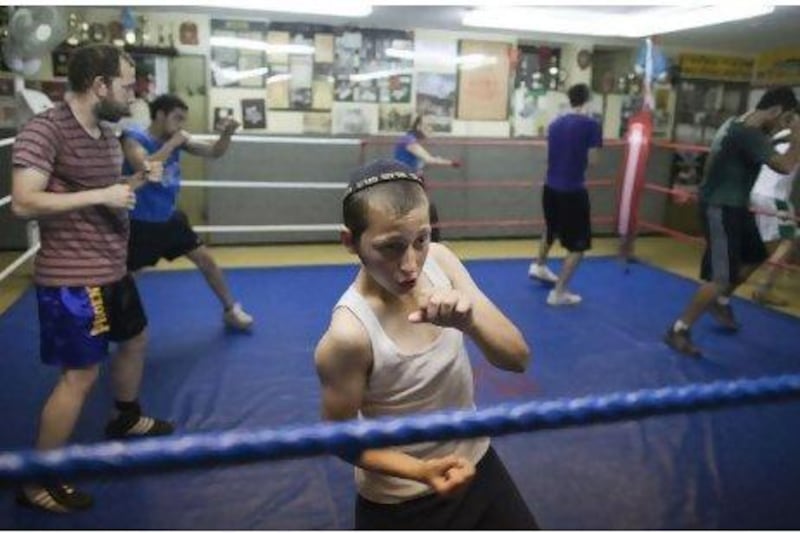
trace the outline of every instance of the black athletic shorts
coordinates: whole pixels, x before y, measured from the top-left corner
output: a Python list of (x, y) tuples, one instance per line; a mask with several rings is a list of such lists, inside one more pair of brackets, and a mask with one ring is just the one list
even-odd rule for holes
[(176, 210), (166, 222), (148, 222), (131, 220), (131, 225), (128, 252), (128, 270), (134, 272), (146, 266), (153, 266), (162, 258), (171, 261), (194, 250), (203, 244), (202, 240), (192, 229), (186, 215), (181, 211)]
[(575, 191), (559, 191), (545, 185), (542, 194), (542, 202), (546, 226), (546, 237), (548, 244), (553, 242), (557, 235), (562, 246), (570, 252), (582, 252), (591, 249), (591, 236), (590, 203), (587, 189)]
[(470, 530), (481, 529), (504, 530), (524, 530), (539, 529), (536, 521), (496, 452), (491, 446), (477, 465), (475, 477), (465, 490), (456, 496), (445, 498), (434, 494), (395, 504), (379, 504), (366, 499), (358, 494), (355, 507), (355, 530), (382, 530), (391, 529), (414, 530)]
[(747, 207), (715, 206), (700, 203), (701, 222), (705, 233), (706, 247), (701, 266), (701, 279), (708, 281), (712, 281), (724, 286), (737, 285), (740, 281), (740, 269), (746, 265), (761, 265), (768, 257), (768, 253), (760, 235), (754, 214)]

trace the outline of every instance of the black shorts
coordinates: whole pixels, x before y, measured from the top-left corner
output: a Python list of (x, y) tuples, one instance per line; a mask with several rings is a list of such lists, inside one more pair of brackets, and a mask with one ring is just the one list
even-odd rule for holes
[(102, 286), (64, 287), (36, 286), (40, 329), (40, 357), (45, 364), (56, 365), (66, 368), (82, 368), (101, 362), (108, 357), (109, 342), (124, 342), (140, 334), (146, 327), (147, 321), (135, 282), (130, 274), (117, 281)]
[(370, 530), (400, 529), (407, 530), (468, 530), (483, 529), (506, 530), (524, 530), (539, 529), (538, 525), (496, 452), (491, 446), (477, 465), (475, 477), (465, 491), (455, 497), (445, 498), (435, 495), (429, 495), (396, 504), (381, 504), (369, 501), (358, 494), (355, 507), (355, 529)]
[(746, 265), (761, 265), (768, 257), (767, 250), (760, 235), (754, 214), (746, 207), (716, 206), (700, 204), (701, 219), (706, 239), (706, 247), (701, 266), (701, 279), (708, 281), (712, 281), (726, 287), (740, 283), (740, 269)]
[(562, 246), (570, 252), (582, 252), (591, 249), (591, 234), (590, 203), (587, 189), (576, 191), (559, 191), (545, 185), (542, 194), (542, 202), (546, 226), (546, 238), (548, 243), (552, 244), (557, 235)]
[(166, 222), (148, 222), (131, 220), (130, 236), (128, 250), (128, 270), (134, 272), (146, 266), (153, 266), (162, 258), (171, 261), (196, 249), (203, 244), (199, 236), (193, 231), (185, 214), (176, 210)]

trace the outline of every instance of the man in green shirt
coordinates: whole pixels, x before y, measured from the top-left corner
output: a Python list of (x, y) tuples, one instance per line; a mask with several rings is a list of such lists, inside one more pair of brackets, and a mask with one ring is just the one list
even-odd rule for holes
[[(758, 103), (755, 110), (727, 121), (718, 131), (711, 146), (703, 180), (699, 187), (698, 199), (706, 240), (706, 247), (701, 266), (702, 283), (681, 316), (668, 330), (664, 338), (665, 343), (678, 352), (691, 356), (700, 356), (700, 351), (691, 341), (690, 328), (707, 309), (725, 329), (736, 331), (740, 327), (734, 318), (729, 299), (734, 290), (750, 276), (767, 258), (767, 252), (758, 230), (754, 215), (749, 210), (750, 192), (758, 176), (761, 166), (765, 164), (781, 173), (790, 173), (800, 160), (800, 120), (798, 116), (798, 100), (790, 86), (768, 89)], [(787, 126), (791, 129), (790, 148), (783, 154), (774, 151), (770, 139), (771, 135)]]

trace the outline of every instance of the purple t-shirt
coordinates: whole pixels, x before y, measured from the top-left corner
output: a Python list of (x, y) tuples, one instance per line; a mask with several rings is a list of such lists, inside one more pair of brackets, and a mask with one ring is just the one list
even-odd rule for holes
[(600, 124), (595, 120), (585, 115), (574, 113), (570, 113), (560, 117), (551, 123), (548, 129), (548, 158), (547, 185), (554, 189), (561, 191), (576, 191), (584, 188), (585, 174), (587, 166), (589, 148), (602, 147), (602, 130)]

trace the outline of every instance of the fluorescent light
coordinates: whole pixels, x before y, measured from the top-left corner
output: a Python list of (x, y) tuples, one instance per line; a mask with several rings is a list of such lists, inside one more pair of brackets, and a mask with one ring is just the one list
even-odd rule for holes
[(497, 58), (481, 54), (471, 54), (459, 56), (431, 53), (421, 53), (408, 50), (390, 48), (385, 51), (385, 56), (401, 59), (418, 61), (428, 63), (436, 63), (446, 65), (456, 65), (465, 69), (469, 69), (496, 63)]
[(326, 2), (322, 2), (318, 0), (301, 0), (281, 1), (261, 0), (250, 5), (235, 5), (218, 1), (193, 0), (192, 5), (198, 6), (255, 11), (263, 11), (346, 17), (364, 17), (370, 15), (372, 11), (372, 4), (356, 0), (337, 0)]
[(351, 74), (349, 78), (351, 82), (359, 82), (401, 75), (413, 74), (413, 69), (392, 69), (390, 70), (384, 70), (367, 73)]
[(266, 81), (267, 84), (271, 84), (280, 82), (290, 80), (292, 76), (288, 73), (284, 73), (282, 74), (278, 74), (268, 77)]
[(411, 60), (415, 59), (415, 52), (411, 50), (397, 49), (393, 48), (385, 49), (385, 55), (388, 57), (392, 57), (400, 59)]
[(216, 80), (217, 84), (221, 86), (232, 84), (247, 78), (262, 76), (269, 72), (269, 68), (267, 67), (258, 68), (244, 71), (240, 71), (233, 68), (220, 68), (216, 63), (212, 63), (211, 68)]
[(263, 51), (269, 54), (301, 54), (310, 55), (314, 54), (315, 50), (314, 46), (293, 44), (273, 44), (258, 40), (219, 36), (212, 36), (210, 39), (210, 46)]
[(631, 13), (608, 12), (590, 8), (504, 7), (475, 9), (464, 15), (462, 21), (465, 26), (481, 27), (550, 33), (637, 38), (687, 29), (707, 26), (765, 15), (774, 11), (774, 6), (731, 2), (719, 5), (697, 6), (643, 7)]

